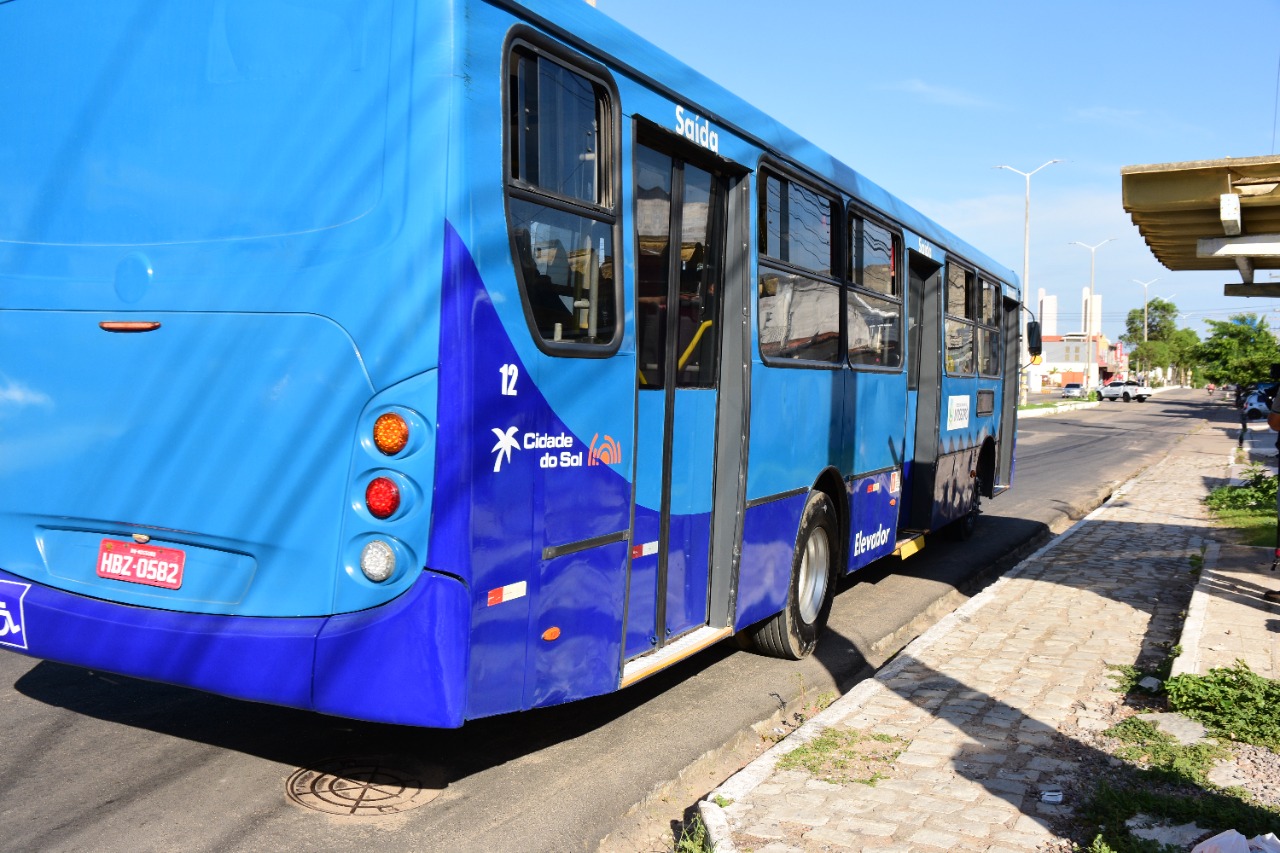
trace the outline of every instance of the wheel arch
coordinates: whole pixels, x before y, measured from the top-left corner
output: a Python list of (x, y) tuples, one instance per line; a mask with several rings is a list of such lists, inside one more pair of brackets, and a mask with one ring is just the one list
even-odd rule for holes
[(840, 569), (841, 576), (848, 571), (848, 542), (850, 526), (850, 494), (849, 489), (839, 471), (833, 466), (829, 466), (818, 475), (810, 490), (825, 493), (834, 506), (838, 528), (836, 546), (838, 550), (833, 561)]

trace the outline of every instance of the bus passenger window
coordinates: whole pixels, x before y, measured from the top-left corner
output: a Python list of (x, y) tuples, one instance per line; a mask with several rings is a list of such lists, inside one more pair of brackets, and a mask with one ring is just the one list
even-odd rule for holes
[(617, 309), (619, 283), (614, 273), (614, 249), (617, 218), (610, 177), (615, 159), (612, 98), (603, 83), (529, 48), (517, 46), (509, 60), (507, 132), (508, 162), (508, 213), (513, 255), (529, 323), (546, 350), (570, 353), (574, 344), (597, 348), (617, 345), (621, 324)]
[(760, 352), (765, 358), (838, 363), (842, 361), (840, 336), (841, 282), (833, 276), (833, 252), (838, 248), (832, 239), (834, 213), (839, 212), (830, 198), (790, 180), (767, 173), (760, 182), (759, 213), (760, 261), (758, 271), (758, 328)]
[(851, 284), (845, 294), (847, 349), (848, 362), (855, 367), (899, 368), (902, 362), (901, 335), (902, 299), (898, 276), (899, 238), (887, 229), (852, 213), (849, 222), (848, 274)]
[(969, 270), (948, 261), (946, 284), (946, 318), (944, 323), (946, 372), (950, 375), (972, 375), (975, 370), (975, 325), (973, 321), (977, 314), (976, 274)]
[(978, 344), (977, 357), (977, 372), (985, 376), (996, 376), (1001, 374), (1002, 362), (1000, 355), (1001, 297), (999, 285), (980, 278), (981, 301), (978, 326), (976, 332)]

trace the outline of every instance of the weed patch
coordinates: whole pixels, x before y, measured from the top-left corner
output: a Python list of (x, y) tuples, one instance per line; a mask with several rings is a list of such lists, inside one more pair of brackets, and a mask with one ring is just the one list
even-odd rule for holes
[(778, 769), (803, 769), (816, 779), (839, 785), (858, 783), (874, 786), (880, 779), (887, 778), (893, 762), (907, 745), (904, 739), (881, 734), (864, 735), (852, 729), (828, 728), (806, 743), (783, 756), (778, 763)]
[(1280, 752), (1280, 682), (1264, 678), (1252, 672), (1245, 662), (1239, 659), (1234, 666), (1211, 669), (1205, 677), (1186, 673), (1170, 679), (1165, 686), (1170, 708), (1199, 721), (1212, 733), (1233, 740), (1265, 747)]
[(692, 820), (681, 826), (679, 838), (674, 838), (673, 853), (714, 853), (714, 847), (711, 842), (706, 828), (699, 817), (695, 816)]

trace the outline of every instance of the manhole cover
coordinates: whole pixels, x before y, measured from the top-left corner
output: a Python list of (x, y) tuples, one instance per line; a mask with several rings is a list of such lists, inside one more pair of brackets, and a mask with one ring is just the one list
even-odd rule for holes
[(287, 783), (287, 795), (293, 802), (310, 809), (334, 815), (372, 817), (394, 814), (422, 806), (436, 798), (444, 788), (443, 775), (437, 768), (413, 770), (391, 761), (376, 759), (335, 759), (310, 768), (303, 768), (292, 774)]

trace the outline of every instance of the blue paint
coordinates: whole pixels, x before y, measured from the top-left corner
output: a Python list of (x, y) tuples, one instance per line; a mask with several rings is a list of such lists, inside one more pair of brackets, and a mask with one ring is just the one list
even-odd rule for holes
[(749, 507), (745, 513), (740, 576), (734, 629), (739, 630), (781, 611), (786, 605), (795, 546), (800, 520), (808, 495), (803, 493)]
[[(460, 726), (466, 657), (466, 596), (457, 580), (420, 572), (418, 580), (403, 597), (374, 610), (328, 618), (267, 619), (182, 613), (135, 607), (128, 608), (33, 583), (23, 598), (25, 654), (97, 670), (192, 687), (230, 697), (327, 712), (369, 720), (437, 726)], [(11, 573), (0, 571), (0, 600), (9, 603), (5, 590), (27, 585)]]

